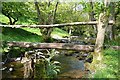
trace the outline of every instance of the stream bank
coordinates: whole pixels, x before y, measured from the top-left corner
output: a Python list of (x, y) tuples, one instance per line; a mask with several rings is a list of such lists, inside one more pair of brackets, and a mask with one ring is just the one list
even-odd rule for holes
[[(80, 78), (84, 78), (88, 76), (89, 70), (88, 72), (85, 68), (84, 62), (85, 63), (88, 55), (89, 57), (90, 53), (86, 52), (82, 52), (70, 51), (62, 50), (58, 50), (59, 53), (58, 54), (54, 56), (52, 60), (55, 61), (61, 62), (60, 63), (60, 71), (57, 76), (58, 79), (67, 78), (71, 79), (72, 78), (78, 79)], [(41, 73), (40, 75), (36, 75), (39, 76), (42, 74), (44, 76), (47, 74), (44, 72), (45, 68), (43, 69), (43, 67), (41, 68), (37, 68), (39, 67), (38, 64), (35, 68), (34, 66), (34, 73), (32, 73), (31, 68), (31, 64), (28, 64), (28, 62), (31, 63), (30, 61), (32, 60), (28, 60), (27, 65), (26, 63), (26, 68), (25, 67), (25, 63), (23, 64), (19, 62), (21, 61), (15, 61), (8, 63), (4, 65), (3, 64), (3, 68), (7, 68), (4, 70), (2, 70), (3, 74), (3, 78), (38, 78), (34, 76), (40, 72), (36, 72), (39, 71), (44, 70), (42, 71), (45, 73)], [(11, 67), (12, 68), (14, 69), (11, 71), (9, 71)], [(26, 69), (28, 70), (26, 72), (25, 68)]]

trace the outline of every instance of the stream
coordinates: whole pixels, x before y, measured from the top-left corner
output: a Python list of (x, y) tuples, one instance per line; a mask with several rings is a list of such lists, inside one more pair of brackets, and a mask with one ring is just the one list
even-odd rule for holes
[[(76, 79), (81, 78), (85, 78), (83, 77), (87, 76), (88, 72), (85, 70), (84, 63), (86, 61), (82, 60), (80, 60), (74, 56), (76, 56), (76, 54), (79, 55), (81, 55), (77, 53), (73, 53), (73, 55), (67, 55), (66, 56), (64, 52), (68, 53), (69, 54), (69, 52), (65, 51), (60, 52), (62, 53), (56, 55), (56, 56), (53, 57), (53, 60), (61, 62), (60, 63), (60, 67), (61, 65), (60, 72), (58, 75), (58, 78), (78, 78)], [(24, 78), (24, 71), (23, 66), (25, 65), (22, 65), (19, 61), (17, 62), (11, 62), (4, 65), (3, 68), (7, 68), (4, 70), (2, 70), (3, 74), (2, 75), (3, 78)], [(13, 71), (10, 71), (10, 69), (12, 69), (13, 67)]]
[(60, 72), (58, 76), (58, 78), (82, 78), (86, 76), (87, 72), (85, 71), (84, 62), (85, 61), (77, 59), (75, 56), (67, 56), (63, 54), (59, 54), (61, 55), (55, 56), (54, 60), (59, 61), (61, 63), (61, 67)]

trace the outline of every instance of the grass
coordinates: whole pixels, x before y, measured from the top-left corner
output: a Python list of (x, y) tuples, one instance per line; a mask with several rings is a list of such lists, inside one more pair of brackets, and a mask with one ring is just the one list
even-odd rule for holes
[(104, 58), (103, 63), (107, 65), (101, 70), (96, 72), (94, 76), (94, 78), (109, 78), (120, 79), (119, 72), (119, 59), (118, 61), (119, 57), (118, 59), (120, 51), (119, 49), (118, 51), (111, 49), (108, 49), (104, 50)]
[(105, 41), (104, 45), (105, 44), (106, 45), (119, 46), (120, 46), (120, 36), (117, 36), (117, 38), (113, 40), (109, 40)]
[(22, 28), (22, 29), (32, 33), (34, 33), (41, 36), (42, 35), (39, 29), (40, 28)]
[(32, 42), (42, 42), (43, 40), (42, 36), (38, 35), (34, 33), (32, 33), (28, 31), (18, 28), (2, 28), (2, 40), (7, 41), (19, 41)]
[(51, 37), (54, 38), (55, 38), (56, 35), (61, 38), (66, 36), (70, 36), (67, 32), (59, 28), (54, 28), (51, 34)]
[(9, 19), (5, 16), (1, 14), (0, 15), (0, 22), (7, 23), (9, 22)]
[[(18, 41), (33, 42), (43, 42), (43, 38), (42, 34), (41, 34), (39, 29), (31, 28), (21, 28), (23, 29), (19, 28), (13, 28), (5, 27), (7, 28), (2, 28), (2, 35), (1, 34), (0, 36), (2, 36), (2, 39), (4, 41)], [(51, 36), (57, 35), (61, 37), (68, 36), (69, 36), (69, 34), (63, 30), (59, 29), (60, 28), (55, 28), (51, 34)]]

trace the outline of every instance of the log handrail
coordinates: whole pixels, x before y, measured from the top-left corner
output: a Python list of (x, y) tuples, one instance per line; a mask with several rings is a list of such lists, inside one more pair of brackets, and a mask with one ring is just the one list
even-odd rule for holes
[[(19, 28), (25, 27), (36, 28), (46, 28), (59, 27), (70, 26), (83, 25), (97, 25), (98, 23), (98, 21), (92, 21), (88, 22), (80, 22), (66, 23), (58, 24), (44, 25), (0, 25), (0, 26), (5, 27)], [(113, 25), (114, 23), (114, 21), (112, 19), (110, 22), (109, 20), (109, 25)]]

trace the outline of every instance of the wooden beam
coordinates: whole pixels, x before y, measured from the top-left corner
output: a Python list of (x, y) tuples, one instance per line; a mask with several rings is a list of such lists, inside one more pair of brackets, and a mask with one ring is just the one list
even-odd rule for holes
[(48, 49), (53, 49), (51, 48), (56, 49), (61, 49), (65, 50), (63, 49), (72, 50), (85, 51), (93, 51), (94, 47), (94, 45), (83, 45), (68, 43), (38, 43), (24, 42), (7, 42), (7, 45), (11, 47), (11, 46), (16, 47), (14, 46), (18, 47), (16, 46), (27, 48), (35, 48)]
[[(80, 22), (66, 23), (58, 24), (44, 25), (0, 25), (0, 26), (5, 27), (19, 28), (24, 27), (37, 28), (46, 28), (55, 27), (59, 27), (70, 26), (83, 25), (94, 25), (98, 24), (98, 21), (92, 21), (90, 22)], [(111, 20), (110, 22), (109, 20), (109, 25), (115, 24), (113, 23), (115, 22)]]
[[(14, 42), (6, 42), (7, 45), (11, 47), (11, 46), (16, 47), (14, 46), (18, 47), (31, 48), (47, 49), (57, 49), (70, 50), (84, 51), (93, 51), (94, 49), (94, 45), (83, 45), (71, 43), (39, 43), (25, 42), (18, 42), (12, 41)], [(106, 48), (110, 48), (109, 47), (116, 50), (120, 50), (120, 46), (109, 46), (105, 45)]]

